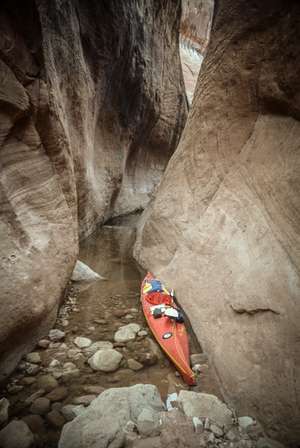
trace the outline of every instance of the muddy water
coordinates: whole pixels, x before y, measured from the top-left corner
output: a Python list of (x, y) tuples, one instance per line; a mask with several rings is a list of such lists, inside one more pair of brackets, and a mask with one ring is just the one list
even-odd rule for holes
[[(41, 359), (35, 372), (30, 374), (20, 365), (1, 394), (9, 399), (11, 405), (9, 414), (10, 419), (19, 418), (32, 419), (32, 409), (28, 400), (32, 395), (45, 396), (51, 389), (44, 390), (40, 382), (43, 376), (48, 375), (57, 382), (52, 388), (64, 388), (64, 394), (52, 401), (50, 409), (30, 422), (30, 426), (37, 439), (37, 447), (56, 447), (64, 420), (60, 411), (62, 406), (72, 403), (79, 397), (89, 394), (98, 394), (105, 388), (126, 386), (141, 383), (151, 383), (157, 385), (164, 400), (168, 393), (176, 392), (187, 387), (178, 375), (174, 367), (159, 349), (151, 335), (141, 310), (139, 299), (140, 284), (145, 273), (139, 268), (131, 256), (135, 230), (131, 220), (122, 221), (122, 225), (104, 226), (100, 231), (83, 242), (80, 251), (80, 259), (108, 280), (93, 283), (89, 288), (79, 291), (72, 286), (65, 303), (60, 310), (55, 328), (65, 331), (65, 336), (60, 342), (53, 342), (46, 348), (37, 347), (34, 351), (38, 353)], [(135, 341), (124, 344), (113, 344), (124, 356), (118, 371), (112, 373), (94, 372), (87, 363), (89, 356), (84, 350), (79, 350), (73, 342), (77, 336), (87, 337), (94, 342), (103, 340), (114, 342), (114, 334), (119, 327), (128, 323), (137, 323), (148, 333), (137, 337)], [(198, 384), (192, 389), (220, 395), (210, 373), (209, 365), (203, 364)], [(134, 359), (144, 365), (140, 371), (133, 371), (128, 366), (128, 359)], [(200, 348), (191, 336), (191, 353), (199, 353)], [(50, 417), (51, 409), (55, 411)]]

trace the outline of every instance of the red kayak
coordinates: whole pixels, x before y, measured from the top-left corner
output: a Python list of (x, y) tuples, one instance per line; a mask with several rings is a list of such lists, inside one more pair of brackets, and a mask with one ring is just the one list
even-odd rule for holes
[(165, 288), (159, 280), (155, 278), (152, 274), (148, 272), (141, 286), (141, 300), (145, 317), (150, 328), (158, 343), (178, 369), (186, 383), (190, 385), (195, 385), (195, 377), (193, 372), (190, 367), (189, 356), (189, 350), (188, 337), (183, 319), (183, 315), (175, 303), (173, 297), (173, 293)]

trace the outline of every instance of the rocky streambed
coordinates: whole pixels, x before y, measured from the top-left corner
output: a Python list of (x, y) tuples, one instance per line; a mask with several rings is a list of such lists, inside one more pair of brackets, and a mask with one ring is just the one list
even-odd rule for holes
[[(156, 385), (164, 401), (169, 395), (187, 389), (174, 367), (164, 355), (150, 334), (139, 303), (139, 291), (141, 280), (144, 275), (131, 257), (132, 242), (134, 237), (134, 227), (130, 221), (121, 225), (106, 226), (82, 243), (80, 258), (95, 271), (101, 273), (106, 280), (94, 282), (88, 288), (78, 281), (71, 284), (65, 301), (59, 312), (56, 325), (21, 362), (1, 392), (0, 421), (5, 435), (6, 428), (14, 428), (6, 425), (16, 420), (24, 422), (34, 436), (36, 447), (57, 447), (62, 428), (66, 423), (82, 413), (99, 394), (112, 387), (130, 386), (140, 383)], [(193, 390), (210, 392), (221, 396), (217, 386), (210, 373), (206, 357), (195, 340), (191, 337), (192, 362), (199, 374), (199, 383)], [(16, 445), (4, 445), (13, 448)]]

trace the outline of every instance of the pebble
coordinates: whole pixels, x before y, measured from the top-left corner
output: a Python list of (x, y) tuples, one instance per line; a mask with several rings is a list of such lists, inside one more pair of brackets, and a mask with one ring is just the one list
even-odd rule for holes
[(37, 380), (38, 387), (45, 390), (47, 392), (49, 392), (55, 388), (58, 387), (58, 383), (56, 379), (51, 375), (41, 375)]
[(88, 385), (83, 387), (84, 392), (86, 392), (88, 394), (93, 394), (98, 396), (100, 394), (105, 390), (105, 388), (101, 386), (95, 385)]
[(74, 344), (78, 347), (83, 349), (89, 347), (92, 343), (92, 342), (89, 338), (83, 337), (76, 337), (74, 341)]
[(67, 362), (63, 364), (63, 369), (66, 370), (71, 370), (76, 369), (76, 365), (74, 363), (70, 362)]
[(142, 369), (143, 368), (143, 364), (142, 364), (134, 359), (128, 359), (127, 362), (129, 369), (133, 370), (134, 371), (138, 371)]
[(28, 405), (32, 404), (35, 400), (39, 398), (45, 394), (45, 390), (43, 389), (39, 389), (28, 397), (26, 398), (25, 403), (27, 405)]
[(40, 397), (42, 398), (37, 398), (32, 404), (30, 408), (30, 412), (33, 414), (43, 415), (50, 411), (50, 400), (44, 397)]
[(222, 437), (224, 433), (223, 431), (218, 425), (212, 424), (210, 427), (210, 431), (214, 433), (214, 435), (218, 437)]
[(24, 389), (24, 386), (20, 385), (16, 385), (15, 384), (11, 385), (7, 385), (7, 390), (9, 394), (14, 395), (18, 393)]
[(37, 345), (38, 345), (38, 347), (45, 349), (47, 349), (50, 343), (50, 341), (46, 339), (43, 339), (39, 341)]
[(69, 325), (69, 321), (67, 319), (63, 319), (61, 322), (61, 324), (63, 327), (67, 327)]
[(54, 342), (60, 341), (60, 340), (64, 339), (66, 333), (58, 329), (51, 329), (49, 333), (49, 339)]
[(0, 446), (3, 448), (28, 448), (32, 446), (34, 442), (34, 437), (31, 431), (28, 426), (24, 421), (20, 420), (13, 420), (6, 426), (0, 431)]
[(60, 401), (64, 400), (68, 395), (68, 389), (65, 387), (61, 386), (56, 388), (46, 395), (46, 399), (47, 397), (51, 402)]
[(193, 372), (198, 373), (200, 373), (202, 369), (200, 364), (194, 364), (192, 368)]
[(59, 411), (53, 410), (46, 415), (46, 419), (50, 425), (56, 428), (60, 428), (65, 424), (65, 420), (63, 416)]
[(30, 363), (37, 364), (41, 363), (41, 358), (39, 353), (37, 352), (33, 352), (26, 355), (26, 361)]
[(231, 429), (226, 433), (226, 439), (227, 439), (232, 442), (237, 440), (239, 436), (237, 432), (235, 431), (237, 430)]
[(103, 325), (107, 324), (106, 320), (102, 319), (94, 319), (94, 322), (97, 324)]
[(206, 355), (203, 353), (196, 353), (198, 354), (193, 354), (190, 356), (190, 360), (191, 364), (192, 367), (197, 364), (204, 364), (208, 362), (208, 360), (207, 355)]
[(143, 337), (147, 336), (148, 334), (149, 333), (145, 330), (140, 330), (137, 334), (138, 336)]
[(55, 368), (59, 366), (60, 366), (60, 361), (56, 360), (58, 359), (54, 359), (50, 362), (49, 367), (51, 368)]
[(32, 385), (35, 381), (36, 383), (36, 378), (34, 377), (26, 377), (21, 380), (21, 381), (23, 385), (27, 386), (28, 385)]
[(114, 337), (115, 342), (126, 342), (131, 341), (135, 339), (137, 334), (140, 330), (141, 329), (140, 325), (132, 323), (133, 324), (128, 324), (119, 328), (115, 334)]
[(39, 415), (30, 415), (23, 417), (21, 420), (25, 422), (33, 433), (41, 433), (45, 431), (46, 430), (43, 418)]
[(238, 422), (239, 426), (245, 430), (249, 427), (250, 427), (255, 424), (255, 422), (251, 417), (247, 416), (243, 416), (238, 418)]
[(134, 316), (130, 314), (126, 314), (124, 317), (124, 319), (129, 320), (134, 319)]
[(211, 432), (209, 435), (207, 441), (208, 439), (208, 443), (210, 443), (214, 444), (215, 440), (215, 437), (213, 433)]
[(78, 368), (70, 369), (71, 368), (64, 370), (61, 374), (61, 378), (66, 381), (80, 376), (80, 370)]
[(85, 408), (83, 405), (75, 405), (69, 404), (67, 405), (66, 405), (61, 408), (61, 412), (64, 417), (67, 421), (71, 421), (72, 420), (82, 413), (84, 412)]
[(61, 402), (54, 402), (53, 404), (52, 402), (51, 409), (52, 410), (60, 411), (61, 410), (63, 405), (62, 404)]
[(35, 375), (39, 372), (40, 368), (37, 364), (27, 363), (26, 362), (25, 369), (26, 374), (31, 375)]
[(97, 352), (98, 350), (105, 349), (111, 349), (113, 348), (113, 344), (109, 341), (99, 341), (95, 342), (90, 346), (84, 350), (84, 352), (87, 356), (91, 356)]
[(2, 398), (0, 401), (0, 426), (8, 420), (8, 410), (10, 405), (9, 401), (5, 398)]
[(157, 363), (157, 356), (152, 352), (148, 352), (146, 353), (142, 353), (138, 356), (139, 360), (143, 365), (147, 366), (151, 366)]
[(132, 308), (128, 311), (130, 311), (130, 313), (138, 313), (138, 309), (136, 308)]
[(118, 309), (113, 311), (113, 315), (118, 318), (124, 317), (128, 312), (128, 310), (127, 309), (123, 310), (125, 309)]
[(121, 353), (113, 349), (103, 349), (96, 352), (88, 361), (90, 367), (94, 370), (98, 370), (106, 372), (113, 372), (118, 368), (121, 361), (123, 357)]
[(74, 398), (72, 401), (74, 404), (78, 405), (82, 405), (86, 406), (90, 405), (90, 404), (96, 397), (96, 395), (92, 394), (90, 395), (86, 395)]
[(58, 349), (60, 346), (61, 345), (60, 342), (52, 342), (49, 344), (49, 348), (52, 349)]

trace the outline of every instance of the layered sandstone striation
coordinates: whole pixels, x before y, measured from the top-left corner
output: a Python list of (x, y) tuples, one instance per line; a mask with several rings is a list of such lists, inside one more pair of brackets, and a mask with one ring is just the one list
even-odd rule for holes
[(210, 358), (226, 398), (241, 413), (256, 415), (271, 436), (296, 446), (300, 442), (299, 371), (300, 223), (300, 45), (300, 8), (298, 2), (270, 1), (221, 0), (217, 3), (209, 48), (201, 70), (191, 111), (180, 143), (168, 166), (154, 199), (143, 216), (135, 249), (137, 259), (174, 288), (191, 321), (196, 334)]
[(23, 2), (15, 0), (1, 2), (0, 13), (0, 214), (1, 287), (0, 308), (0, 380), (7, 376), (23, 353), (42, 335), (49, 329), (55, 318), (58, 304), (75, 263), (78, 250), (78, 236), (87, 235), (100, 223), (112, 216), (144, 207), (166, 164), (177, 143), (185, 122), (186, 104), (178, 48), (178, 33), (180, 17), (180, 3), (174, 0), (167, 0), (163, 2), (130, 0), (125, 3), (114, 0), (104, 1), (42, 0)]

